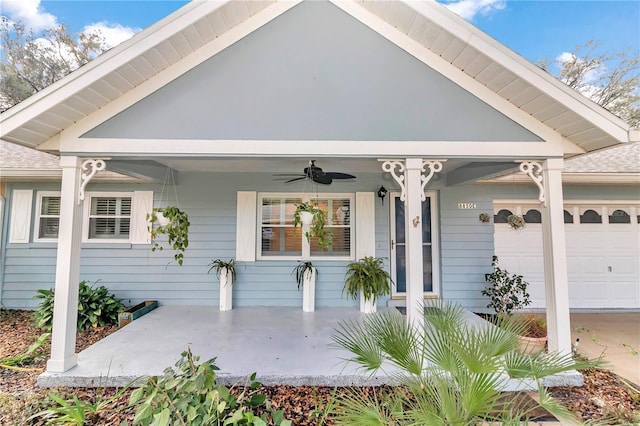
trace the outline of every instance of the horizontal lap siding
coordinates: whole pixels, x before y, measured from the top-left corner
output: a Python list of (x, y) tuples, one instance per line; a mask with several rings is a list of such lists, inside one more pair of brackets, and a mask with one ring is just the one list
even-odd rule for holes
[[(126, 304), (135, 304), (145, 300), (158, 300), (161, 304), (218, 306), (219, 300), (219, 285), (215, 273), (207, 274), (211, 260), (217, 258), (229, 259), (235, 257), (236, 194), (237, 190), (255, 190), (261, 192), (295, 192), (303, 189), (303, 184), (283, 185), (281, 181), (275, 181), (271, 174), (231, 173), (181, 173), (177, 189), (179, 206), (188, 213), (190, 221), (189, 246), (185, 253), (183, 266), (179, 266), (173, 260), (174, 250), (166, 249), (152, 253), (147, 245), (84, 243), (81, 254), (81, 279), (106, 286)], [(55, 280), (56, 245), (52, 243), (32, 243), (23, 245), (12, 244), (7, 247), (3, 279), (2, 303), (9, 308), (36, 308), (38, 300), (32, 298), (38, 289), (53, 287)], [(234, 306), (302, 306), (302, 295), (291, 272), (297, 264), (296, 260), (282, 261), (261, 260), (254, 263), (239, 263), (237, 270), (237, 281), (234, 285)], [(320, 270), (316, 287), (316, 303), (317, 307), (332, 306), (357, 306), (357, 302), (342, 297), (346, 261), (313, 261)], [(146, 185), (101, 185), (90, 187), (90, 191), (117, 191), (154, 190), (154, 206), (166, 206), (168, 191), (170, 204), (175, 204), (173, 188), (165, 188), (163, 200), (160, 199), (162, 187)], [(376, 200), (376, 256), (388, 257), (388, 206)], [(379, 175), (359, 175), (355, 182), (341, 182), (335, 185), (317, 188), (321, 192), (344, 192), (369, 191), (380, 186)], [(58, 190), (54, 186), (35, 187), (34, 195), (38, 190)]]
[[(442, 296), (445, 300), (460, 304), (469, 309), (477, 311), (486, 309), (486, 301), (480, 292), (484, 287), (484, 274), (490, 271), (491, 256), (493, 255), (493, 223), (481, 223), (478, 216), (483, 212), (492, 215), (492, 200), (476, 185), (466, 185), (457, 187), (448, 187), (440, 190), (440, 223), (442, 278)], [(476, 208), (468, 209), (458, 209), (458, 203), (474, 203)]]

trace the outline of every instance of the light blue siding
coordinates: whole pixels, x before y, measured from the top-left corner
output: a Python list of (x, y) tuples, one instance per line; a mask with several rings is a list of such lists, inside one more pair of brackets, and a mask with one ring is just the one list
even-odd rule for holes
[(408, 141), (542, 141), (537, 136), (513, 121), (330, 3), (323, 1), (303, 2), (89, 132), (84, 136), (139, 139), (152, 138), (221, 140), (267, 140), (271, 141), (296, 140), (313, 141), (317, 140)]
[[(219, 294), (218, 282), (214, 273), (208, 274), (209, 264), (213, 258), (231, 258), (235, 257), (236, 190), (249, 188), (265, 192), (297, 192), (303, 189), (302, 183), (284, 186), (270, 174), (228, 173), (185, 173), (180, 176), (180, 183), (177, 189), (179, 206), (188, 213), (191, 222), (189, 243), (183, 266), (178, 266), (173, 260), (173, 250), (151, 252), (148, 245), (83, 243), (81, 257), (81, 279), (105, 285), (128, 305), (153, 298), (163, 304), (206, 305), (217, 306)], [(2, 302), (6, 307), (21, 308), (34, 308), (38, 301), (33, 299), (37, 289), (53, 287), (55, 278), (56, 243), (31, 243), (27, 244), (12, 244), (7, 247), (3, 276)], [(237, 270), (238, 277), (234, 287), (234, 306), (302, 306), (302, 290), (298, 291), (292, 271), (297, 261), (262, 261), (252, 263), (241, 263)], [(346, 261), (313, 261), (319, 268), (316, 300), (317, 306), (356, 306), (357, 302), (341, 297)], [(380, 183), (378, 175), (362, 175), (354, 182), (345, 182), (319, 188), (319, 192), (352, 192), (375, 189)], [(376, 220), (378, 255), (388, 257), (388, 207), (377, 203)], [(154, 190), (155, 205), (165, 205), (167, 200), (158, 201), (162, 187), (145, 185), (92, 185), (88, 191), (113, 191)], [(35, 187), (34, 197), (38, 190), (58, 190), (51, 186)], [(168, 202), (174, 204), (173, 194)]]
[[(230, 173), (182, 173), (177, 189), (180, 207), (188, 213), (191, 221), (190, 242), (182, 268), (173, 261), (173, 251), (151, 252), (148, 245), (84, 243), (81, 255), (81, 279), (105, 285), (128, 305), (153, 298), (163, 304), (218, 306), (219, 289), (216, 274), (206, 274), (213, 258), (233, 258), (235, 254), (236, 191), (249, 189), (261, 192), (297, 192), (303, 189), (302, 184), (284, 185), (270, 174)], [(444, 299), (454, 301), (474, 310), (485, 310), (486, 301), (479, 292), (484, 288), (484, 274), (491, 271), (490, 263), (493, 252), (493, 223), (479, 222), (479, 213), (493, 214), (493, 199), (525, 198), (536, 199), (537, 191), (534, 185), (470, 185), (447, 187), (438, 182), (433, 188), (438, 194), (441, 277), (441, 293)], [(9, 308), (34, 308), (38, 301), (33, 298), (37, 290), (54, 286), (56, 255), (56, 243), (31, 243), (27, 244), (9, 244), (5, 249), (2, 267), (2, 304)], [(291, 272), (297, 261), (261, 261), (241, 263), (237, 272), (238, 278), (234, 286), (234, 306), (302, 306), (302, 292), (298, 290)], [(314, 262), (319, 268), (316, 296), (317, 306), (356, 306), (357, 302), (345, 298), (342, 294), (346, 261), (319, 260)], [(567, 199), (626, 199), (637, 200), (637, 189), (630, 187), (599, 186), (593, 187), (570, 186), (564, 189)], [(341, 182), (318, 188), (320, 192), (339, 192), (374, 191), (383, 183), (392, 190), (392, 184), (381, 179), (381, 174), (359, 174), (355, 182)], [(383, 204), (376, 197), (376, 256), (389, 258), (389, 198)], [(160, 185), (91, 185), (90, 191), (154, 190), (156, 207), (160, 202)], [(7, 190), (33, 188), (35, 197), (38, 190), (57, 190), (55, 185), (30, 186), (13, 183)], [(476, 209), (458, 209), (458, 203), (476, 203)], [(379, 304), (387, 303), (384, 297)]]

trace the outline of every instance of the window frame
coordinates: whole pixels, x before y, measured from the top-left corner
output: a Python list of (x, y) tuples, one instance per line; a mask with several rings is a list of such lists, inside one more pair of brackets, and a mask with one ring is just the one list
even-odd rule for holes
[[(88, 192), (85, 197), (83, 209), (82, 243), (103, 243), (110, 244), (117, 243), (131, 243), (133, 231), (132, 230), (136, 214), (134, 207), (135, 199), (135, 194), (132, 190), (131, 192)], [(92, 198), (131, 198), (131, 211), (129, 217), (130, 221), (129, 230), (129, 234), (127, 238), (111, 238), (107, 239), (103, 238), (89, 238), (90, 226), (90, 220), (91, 204)]]
[[(259, 192), (257, 195), (257, 205), (255, 222), (256, 230), (256, 260), (271, 261), (304, 260), (318, 261), (322, 260), (333, 261), (351, 261), (355, 259), (355, 241), (356, 243), (355, 230), (356, 209), (355, 202), (355, 193), (320, 193), (316, 194), (271, 192)], [(311, 250), (311, 244), (308, 242), (301, 229), (296, 230), (302, 240), (301, 247), (301, 251), (299, 255), (291, 256), (286, 255), (280, 256), (275, 255), (271, 256), (264, 256), (262, 253), (262, 232), (263, 226), (262, 222), (263, 202), (264, 198), (299, 198), (303, 202), (307, 202), (315, 200), (349, 199), (350, 208), (350, 217), (349, 226), (342, 226), (340, 227), (350, 229), (349, 256), (312, 255)], [(335, 226), (329, 225), (330, 230)]]
[(33, 242), (58, 242), (58, 235), (54, 238), (44, 238), (40, 237), (40, 219), (43, 217), (57, 217), (60, 221), (60, 215), (41, 215), (42, 201), (44, 197), (61, 197), (61, 191), (37, 191), (36, 196), (36, 207), (34, 219), (34, 229)]

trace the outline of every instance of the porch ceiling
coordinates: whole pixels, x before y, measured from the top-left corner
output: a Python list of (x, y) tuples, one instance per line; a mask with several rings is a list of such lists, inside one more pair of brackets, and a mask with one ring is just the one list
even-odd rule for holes
[[(569, 88), (445, 8), (434, 2), (366, 1), (362, 2), (336, 2), (337, 6), (368, 24), (375, 23), (376, 29), (405, 47), (411, 45), (423, 54), (440, 62), (453, 73), (462, 73), (494, 92), (507, 101), (556, 131), (588, 152), (621, 143), (640, 139), (640, 135), (621, 120)], [(265, 23), (294, 6), (298, 2), (283, 2), (234, 0), (227, 2), (192, 2), (53, 85), (0, 115), (1, 139), (27, 146), (36, 147), (157, 76), (164, 75), (180, 61), (194, 61), (208, 44), (231, 42), (238, 32), (251, 31), (251, 26), (242, 27), (251, 18)]]
[[(163, 157), (143, 161), (150, 173), (145, 174), (140, 161), (135, 159), (117, 159), (117, 163), (107, 161), (108, 169), (110, 163), (118, 166), (113, 170), (152, 182), (161, 182), (167, 168), (180, 172), (252, 173), (283, 174), (302, 174), (310, 159), (305, 158), (170, 158)], [(501, 162), (489, 161), (471, 161), (463, 159), (447, 159), (443, 164), (443, 169), (439, 174), (449, 186), (477, 180), (481, 178), (487, 179), (518, 168), (516, 163), (508, 161)], [(387, 174), (382, 169), (382, 163), (376, 158), (338, 158), (317, 156), (311, 159), (316, 160), (316, 165), (326, 172), (342, 172), (356, 175), (363, 174)], [(154, 162), (158, 167), (148, 167)]]

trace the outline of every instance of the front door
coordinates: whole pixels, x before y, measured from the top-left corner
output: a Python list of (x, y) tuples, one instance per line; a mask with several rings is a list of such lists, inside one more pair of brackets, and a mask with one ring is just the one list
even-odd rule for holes
[[(439, 269), (437, 228), (437, 208), (435, 192), (430, 191), (426, 192), (426, 199), (422, 204), (422, 216), (421, 220), (423, 240), (423, 285), (425, 296), (433, 297), (438, 295)], [(405, 223), (404, 204), (400, 199), (400, 193), (392, 193), (390, 198), (391, 218), (391, 271), (395, 284), (392, 293), (392, 298), (401, 299), (406, 298), (406, 262)]]

